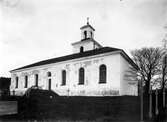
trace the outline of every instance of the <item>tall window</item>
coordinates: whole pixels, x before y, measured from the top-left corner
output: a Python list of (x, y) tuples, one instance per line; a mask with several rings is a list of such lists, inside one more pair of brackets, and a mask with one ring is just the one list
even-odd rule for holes
[(48, 89), (51, 90), (51, 79), (48, 79)]
[(99, 83), (106, 83), (107, 70), (106, 65), (102, 64), (101, 66), (100, 64), (99, 71)]
[(18, 79), (19, 81), (18, 75), (15, 79), (16, 82), (15, 87), (16, 88), (18, 88)]
[(84, 31), (84, 39), (88, 38), (87, 37), (87, 31)]
[(80, 52), (81, 54), (84, 50), (83, 46), (81, 46), (80, 48)]
[(66, 71), (64, 69), (62, 72), (62, 85), (66, 85)]
[(38, 86), (38, 74), (35, 74), (35, 86), (39, 87)]
[(79, 85), (85, 84), (84, 83), (84, 68), (80, 68), (79, 71)]
[(25, 76), (25, 86), (23, 87), (27, 88), (28, 84), (28, 76)]
[(47, 72), (48, 80), (48, 90), (51, 90), (51, 72)]
[(90, 35), (91, 33), (91, 38), (93, 38), (93, 34), (91, 30)]

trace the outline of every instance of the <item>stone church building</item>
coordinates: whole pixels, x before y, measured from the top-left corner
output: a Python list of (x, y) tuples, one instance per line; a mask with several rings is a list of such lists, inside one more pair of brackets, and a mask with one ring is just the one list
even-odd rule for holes
[(23, 95), (27, 89), (33, 86), (39, 87), (40, 89), (51, 90), (60, 95), (65, 96), (108, 96), (131, 95), (138, 95), (138, 85), (137, 81), (130, 81), (124, 76), (130, 67), (137, 68), (135, 64), (127, 54), (121, 49), (110, 47), (104, 47), (94, 40), (94, 35), (95, 29), (88, 23), (80, 28), (81, 32), (81, 40), (77, 42), (72, 43), (73, 49), (73, 54), (41, 61), (19, 68), (15, 69), (11, 71), (11, 84), (10, 88), (11, 94), (15, 92), (15, 95)]

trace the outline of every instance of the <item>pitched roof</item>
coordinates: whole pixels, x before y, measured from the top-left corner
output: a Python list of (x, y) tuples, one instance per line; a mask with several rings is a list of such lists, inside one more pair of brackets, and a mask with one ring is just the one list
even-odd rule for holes
[(96, 30), (89, 24), (88, 24), (83, 26), (79, 29), (83, 29), (89, 27), (94, 31)]
[(132, 64), (132, 66), (136, 66), (135, 64), (130, 58), (123, 50), (116, 48), (107, 47), (103, 47), (103, 48), (96, 49), (94, 50), (86, 51), (81, 53), (77, 53), (73, 54), (60, 57), (49, 59), (41, 61), (28, 65), (12, 70), (10, 72), (18, 70), (32, 67), (44, 65), (49, 64), (56, 63), (69, 60), (80, 58), (85, 57), (96, 55), (100, 54), (104, 54), (105, 53), (118, 51), (122, 52), (122, 54), (126, 57), (125, 60), (126, 58), (128, 62)]
[(84, 39), (80, 40), (82, 41), (78, 41), (71, 44), (74, 45), (79, 43), (91, 41), (98, 45), (100, 47), (102, 47), (102, 45), (100, 45), (97, 41), (92, 38), (88, 38)]

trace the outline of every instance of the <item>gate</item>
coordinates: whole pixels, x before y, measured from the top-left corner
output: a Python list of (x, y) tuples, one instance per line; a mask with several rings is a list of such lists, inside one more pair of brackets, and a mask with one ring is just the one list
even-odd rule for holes
[(157, 122), (166, 122), (167, 120), (167, 90), (163, 89), (162, 91), (162, 89), (158, 90), (159, 89), (153, 90), (151, 88), (149, 95), (149, 109), (148, 113), (150, 121), (151, 120), (155, 120)]

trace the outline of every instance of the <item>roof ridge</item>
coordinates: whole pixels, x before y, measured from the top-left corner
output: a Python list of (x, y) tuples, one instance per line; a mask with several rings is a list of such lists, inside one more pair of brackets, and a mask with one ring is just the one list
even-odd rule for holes
[(97, 49), (85, 51), (81, 53), (76, 53), (63, 56), (52, 58), (50, 58), (45, 60), (39, 61), (25, 66), (9, 71), (11, 72), (13, 71), (22, 69), (27, 68), (38, 66), (49, 64), (56, 63), (58, 62), (70, 60), (84, 57), (96, 55), (105, 53), (110, 52), (112, 52), (117, 51), (122, 49), (110, 47), (102, 47)]

